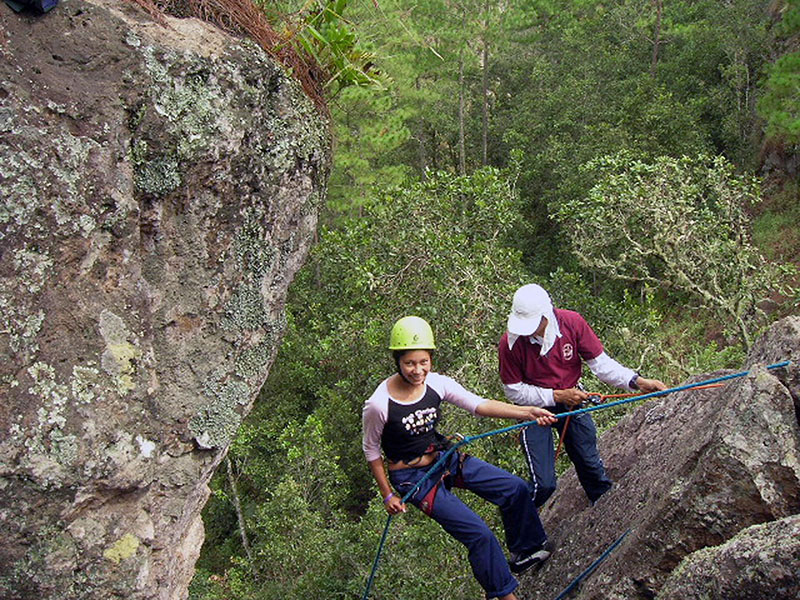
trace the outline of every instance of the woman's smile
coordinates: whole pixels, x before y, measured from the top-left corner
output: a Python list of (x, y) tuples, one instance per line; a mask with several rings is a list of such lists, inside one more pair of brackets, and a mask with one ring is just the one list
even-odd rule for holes
[(406, 381), (413, 385), (423, 385), (431, 367), (431, 361), (430, 352), (426, 350), (412, 350), (405, 353), (400, 360), (399, 363), (401, 374)]

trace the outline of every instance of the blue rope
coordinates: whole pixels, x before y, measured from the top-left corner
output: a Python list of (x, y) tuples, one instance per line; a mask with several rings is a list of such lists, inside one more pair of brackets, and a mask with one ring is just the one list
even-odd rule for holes
[[(595, 405), (568, 412), (560, 413), (554, 416), (559, 419), (590, 412), (607, 409), (615, 406), (669, 394), (715, 383), (742, 377), (750, 373), (748, 370), (702, 381), (671, 388), (661, 391), (638, 395), (612, 402)], [(464, 439), (470, 441), (526, 427), (537, 423), (534, 420), (473, 436), (469, 436)], [(771, 370), (787, 366), (792, 362), (787, 360), (767, 366), (766, 369)]]
[(631, 529), (628, 529), (613, 543), (586, 569), (573, 580), (554, 600), (562, 600), (590, 574), (600, 565), (621, 542), (630, 533)]
[[(414, 494), (425, 481), (429, 479), (444, 462), (460, 447), (468, 443), (472, 440), (468, 437), (455, 444), (445, 452), (442, 455), (419, 481), (400, 499), (404, 504)], [(374, 561), (370, 575), (361, 600), (367, 600), (369, 592), (377, 570), (381, 553), (387, 537), (389, 527), (392, 521), (393, 515), (389, 515), (387, 519)]]
[[(610, 408), (618, 405), (635, 402), (654, 397), (662, 396), (673, 393), (745, 376), (750, 373), (750, 370), (671, 388), (664, 390), (635, 396), (613, 402), (596, 405), (554, 415), (557, 419)], [(476, 440), (516, 430), (537, 424), (535, 420), (520, 423), (499, 429), (465, 437), (446, 451), (442, 455), (412, 489), (401, 498), (404, 504), (419, 488), (426, 480), (430, 478), (443, 463), (460, 447)], [(362, 599), (367, 600), (379, 563), (380, 556), (388, 534), (388, 530), (393, 516), (389, 514), (384, 529)], [(786, 360), (766, 366), (766, 369), (770, 370), (788, 366), (792, 361)]]
[(393, 516), (394, 515), (389, 515), (387, 519), (379, 545), (378, 551), (373, 562), (372, 570), (368, 579), (362, 600), (367, 600), (368, 594), (378, 567), (381, 551), (384, 545)]

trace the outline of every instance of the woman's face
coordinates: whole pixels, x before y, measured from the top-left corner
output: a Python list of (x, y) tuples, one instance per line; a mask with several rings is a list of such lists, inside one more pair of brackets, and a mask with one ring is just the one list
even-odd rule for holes
[(431, 367), (431, 356), (429, 350), (411, 350), (404, 353), (399, 360), (399, 366), (401, 374), (405, 380), (413, 385), (419, 385), (423, 384)]

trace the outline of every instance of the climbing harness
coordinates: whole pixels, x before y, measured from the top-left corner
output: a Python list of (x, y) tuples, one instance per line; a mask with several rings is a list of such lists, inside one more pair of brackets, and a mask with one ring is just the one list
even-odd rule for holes
[(630, 533), (631, 529), (628, 529), (614, 542), (588, 567), (571, 582), (554, 600), (562, 600), (599, 566), (611, 553), (615, 548), (619, 546), (626, 536)]
[[(642, 394), (597, 395), (602, 398), (623, 397), (613, 402), (595, 404), (555, 415), (556, 418), (568, 418), (572, 416), (605, 409), (624, 404), (691, 389), (700, 389), (708, 387), (714, 387), (719, 383), (748, 375), (751, 371), (747, 370), (719, 377), (675, 387), (664, 390)], [(433, 475), (458, 448), (477, 440), (496, 435), (513, 431), (536, 424), (536, 420), (519, 423), (503, 428), (474, 435), (465, 436), (445, 451), (422, 478), (400, 499), (404, 504), (419, 488), (423, 483)], [(381, 554), (387, 538), (393, 515), (388, 515), (363, 595), (361, 600), (367, 600), (378, 567)], [(788, 366), (792, 361), (786, 360), (766, 366), (767, 371)], [(606, 553), (611, 551), (623, 539), (621, 538)]]

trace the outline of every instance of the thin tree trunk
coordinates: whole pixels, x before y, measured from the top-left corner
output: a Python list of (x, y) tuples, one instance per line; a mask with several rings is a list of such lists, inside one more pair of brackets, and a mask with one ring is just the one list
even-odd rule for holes
[[(322, 286), (321, 279), (321, 267), (319, 261), (315, 261), (314, 272), (314, 286), (317, 290)], [(318, 228), (315, 227), (313, 233), (313, 245), (317, 245), (319, 243)]]
[(488, 50), (489, 4), (488, 0), (484, 1), (484, 21), (482, 47), (482, 118), (482, 166), (488, 165), (488, 63)]
[(242, 544), (252, 569), (255, 571), (255, 567), (246, 530), (245, 524), (233, 472), (232, 464), (229, 457), (226, 456), (227, 477), (237, 518)]
[(466, 175), (465, 140), (465, 115), (464, 72), (463, 49), (463, 45), (459, 53), (459, 109), (458, 113), (459, 127), (459, 175)]
[[(425, 119), (421, 114), (418, 123), (418, 132), (417, 136), (418, 140), (418, 149), (420, 172), (423, 180), (427, 180), (428, 159), (425, 141)], [(418, 77), (415, 82), (415, 86), (418, 92), (421, 88), (420, 81)]]
[[(465, 126), (465, 112), (464, 67), (464, 43), (462, 43), (459, 52), (459, 108), (458, 112), (459, 128), (459, 175), (466, 175)], [(466, 12), (462, 7), (462, 30), (465, 30)]]
[(659, 46), (661, 42), (660, 36), (661, 34), (662, 8), (662, 0), (652, 0), (656, 8), (656, 20), (653, 43), (653, 50), (650, 71), (651, 76), (655, 78), (656, 70), (659, 58)]

